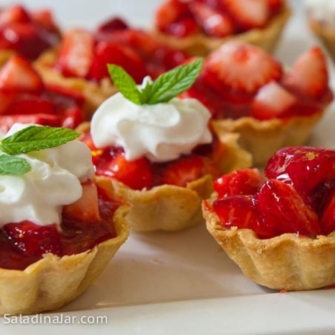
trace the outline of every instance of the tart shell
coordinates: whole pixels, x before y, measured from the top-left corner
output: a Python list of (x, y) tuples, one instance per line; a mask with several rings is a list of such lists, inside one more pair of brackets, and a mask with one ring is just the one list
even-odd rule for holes
[(214, 131), (218, 136), (230, 132), (239, 134), (239, 145), (252, 154), (254, 165), (260, 166), (265, 164), (270, 157), (279, 149), (283, 147), (290, 146), (300, 145), (306, 142), (315, 126), (322, 117), (325, 112), (321, 111), (309, 116), (296, 116), (286, 119), (274, 119), (263, 121), (248, 117), (244, 117), (235, 120), (229, 119), (212, 120), (211, 124)]
[(253, 231), (249, 229), (226, 229), (222, 227), (216, 214), (204, 205), (203, 212), (207, 228), (210, 233), (227, 254), (240, 268), (244, 275), (256, 283), (271, 289), (292, 291), (317, 289), (329, 286), (335, 284), (335, 231), (327, 236), (318, 236), (314, 239), (293, 234), (285, 234), (269, 239), (259, 239)]
[[(115, 238), (107, 240), (99, 244), (92, 249), (82, 253), (69, 256), (59, 257), (51, 254), (47, 254), (40, 260), (32, 264), (22, 271), (4, 269), (0, 269), (0, 314), (12, 314), (10, 315), (39, 313), (45, 311), (57, 309), (72, 301), (85, 291), (91, 283), (95, 281), (113, 257), (119, 248), (126, 240), (129, 234), (129, 229), (125, 219), (129, 210), (128, 206), (123, 205), (118, 208), (114, 214), (113, 221), (117, 235)], [(98, 182), (98, 186), (104, 188), (104, 184)], [(110, 190), (106, 191), (111, 195)]]
[(253, 29), (244, 33), (234, 35), (223, 38), (212, 38), (203, 34), (199, 34), (182, 38), (179, 38), (156, 31), (152, 32), (159, 40), (177, 50), (181, 50), (186, 52), (192, 56), (205, 56), (222, 45), (224, 43), (228, 41), (235, 40), (252, 44), (260, 47), (270, 52), (272, 52), (277, 44), (281, 36), (281, 34), (291, 14), (290, 9), (286, 6), (282, 11), (271, 20), (265, 28), (261, 29)]
[[(185, 188), (171, 185), (163, 185), (154, 187), (148, 190), (134, 190), (119, 182), (111, 178), (100, 176), (95, 176), (96, 182), (104, 184), (104, 188), (109, 189), (110, 191), (117, 200), (127, 202), (131, 207), (129, 214), (127, 216), (127, 221), (132, 230), (141, 231), (154, 231), (158, 230), (167, 231), (178, 231), (195, 225), (203, 221), (201, 210), (201, 202), (210, 196), (213, 190), (212, 185), (213, 177), (208, 174), (200, 178), (187, 184)], [(251, 166), (251, 155), (237, 146), (238, 134), (233, 134), (225, 133), (220, 135), (219, 140), (219, 149), (214, 151), (214, 157), (210, 157), (222, 173), (227, 173), (239, 168), (246, 168)], [(82, 133), (89, 133), (89, 123), (83, 123), (76, 130)]]

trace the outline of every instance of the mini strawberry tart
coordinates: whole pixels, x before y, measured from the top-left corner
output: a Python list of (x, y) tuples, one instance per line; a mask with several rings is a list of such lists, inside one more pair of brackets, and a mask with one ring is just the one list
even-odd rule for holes
[(64, 85), (68, 87), (81, 89), (87, 99), (92, 104), (91, 113), (107, 98), (118, 91), (112, 83), (107, 70), (107, 63), (115, 64), (123, 67), (134, 79), (138, 84), (142, 82), (143, 78), (148, 75), (153, 78), (185, 61), (187, 55), (181, 51), (177, 51), (157, 41), (154, 37), (142, 30), (130, 28), (125, 22), (118, 18), (113, 18), (101, 24), (94, 32), (82, 28), (72, 29), (65, 32), (59, 48), (48, 51), (40, 57), (36, 64), (37, 68), (48, 83), (55, 83)]
[(221, 177), (214, 182), (215, 195), (203, 203), (203, 213), (207, 223), (208, 230), (232, 260), (236, 262), (247, 277), (259, 284), (272, 289), (299, 290), (315, 289), (333, 285), (335, 281), (335, 151), (330, 149), (296, 146), (281, 149), (269, 160), (265, 168), (265, 177), (256, 169), (242, 169)]
[(1, 135), (0, 148), (0, 206), (1, 210), (0, 223), (0, 297), (1, 301), (0, 314), (26, 314), (37, 313), (58, 308), (78, 297), (99, 275), (128, 236), (128, 228), (125, 219), (129, 208), (115, 201), (103, 182), (93, 181), (94, 173), (90, 152), (86, 146), (79, 141), (74, 140), (79, 134), (70, 129), (15, 124), (6, 135)]
[(6, 50), (7, 53), (16, 53), (30, 60), (35, 59), (47, 49), (56, 47), (60, 40), (60, 32), (58, 27), (54, 20), (51, 12), (47, 10), (33, 11), (29, 11), (21, 5), (14, 5), (0, 10), (0, 50), (2, 51)]
[(308, 22), (310, 26), (313, 31), (323, 42), (334, 59), (335, 59), (335, 2), (332, 0), (305, 0), (306, 5)]
[(205, 60), (202, 72), (192, 87), (181, 96), (198, 98), (212, 113), (212, 127), (217, 134), (229, 132), (238, 133), (240, 137), (239, 142), (243, 148), (252, 153), (254, 165), (263, 165), (275, 151), (282, 147), (287, 146), (301, 145), (308, 139), (313, 128), (323, 115), (326, 108), (333, 99), (333, 94), (330, 89), (326, 59), (323, 53), (319, 47), (314, 47), (307, 51), (299, 57), (291, 69), (286, 70), (279, 62), (270, 55), (257, 47), (239, 42), (228, 42), (208, 56)]
[(284, 0), (220, 0), (216, 1), (206, 0), (193, 0), (189, 1), (175, 0), (165, 0), (158, 9), (155, 15), (155, 35), (176, 49), (183, 50), (194, 56), (203, 56), (214, 50), (229, 40), (237, 40), (256, 45), (261, 47), (269, 51), (273, 50), (290, 15), (290, 12)]
[(0, 130), (6, 132), (15, 122), (26, 123), (31, 123), (52, 126), (72, 128), (76, 127), (85, 120), (86, 100), (79, 90), (69, 88), (55, 84), (46, 83), (33, 66), (30, 61), (16, 54), (10, 56), (0, 69)]
[(137, 87), (135, 82), (120, 66), (108, 65), (113, 79), (120, 92), (105, 101), (94, 114), (90, 125), (80, 127), (86, 135), (82, 139), (91, 149), (97, 176), (107, 180), (114, 194), (133, 205), (127, 218), (131, 227), (136, 230), (143, 231), (163, 230), (170, 231), (180, 230), (196, 224), (202, 220), (201, 209), (201, 201), (212, 193), (212, 177), (235, 169), (240, 166), (250, 166), (250, 155), (238, 147), (236, 134), (225, 134), (215, 139), (208, 127), (210, 112), (196, 99), (180, 99), (174, 97), (179, 93), (191, 85), (201, 68), (201, 59), (165, 73), (152, 83), (147, 77), (141, 87)]

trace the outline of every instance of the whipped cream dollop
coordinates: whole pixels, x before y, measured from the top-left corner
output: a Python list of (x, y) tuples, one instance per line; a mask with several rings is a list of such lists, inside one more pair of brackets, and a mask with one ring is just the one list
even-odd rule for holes
[(335, 1), (333, 0), (305, 0), (305, 4), (308, 12), (308, 16), (309, 14), (313, 20), (314, 19), (318, 21), (326, 23), (328, 26), (335, 29)]
[(121, 146), (125, 151), (125, 156), (127, 160), (133, 160), (144, 156), (153, 162), (164, 162), (176, 159), (183, 154), (188, 154), (199, 144), (211, 143), (212, 136), (208, 128), (208, 122), (211, 116), (207, 108), (196, 99), (184, 99), (174, 98), (167, 103), (160, 103), (152, 105), (137, 105), (125, 98), (121, 93), (117, 93), (105, 101), (94, 114), (91, 123), (91, 133), (94, 145), (99, 148), (110, 146)]
[[(82, 196), (82, 188), (81, 183), (93, 177), (94, 172), (94, 168), (92, 164), (90, 151), (84, 143), (74, 140), (58, 147), (51, 148), (30, 153), (17, 155), (17, 157), (22, 157), (32, 166), (30, 171), (20, 176), (0, 175), (0, 225), (28, 220), (40, 225), (45, 225), (55, 223), (60, 226), (61, 218), (62, 206), (72, 204)], [(14, 124), (6, 135), (0, 133), (0, 139), (11, 135), (30, 125)]]

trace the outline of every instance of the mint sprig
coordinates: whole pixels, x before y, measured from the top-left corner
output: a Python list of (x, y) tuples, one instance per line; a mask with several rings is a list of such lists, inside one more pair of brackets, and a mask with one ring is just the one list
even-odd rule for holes
[(1, 140), (0, 145), (0, 150), (10, 155), (24, 154), (29, 152), (36, 151), (59, 146), (77, 138), (80, 134), (70, 129), (62, 128), (58, 127), (40, 126), (36, 126), (32, 125), (17, 132), (12, 135)]
[(0, 156), (0, 175), (21, 175), (26, 173), (30, 171), (31, 167), (29, 163), (23, 158), (3, 154), (1, 155)]
[(34, 126), (34, 125), (23, 129), (5, 138), (0, 141), (0, 149), (4, 154), (0, 154), (0, 175), (21, 175), (30, 171), (31, 167), (27, 160), (23, 158), (13, 156), (16, 155), (36, 151), (59, 146), (73, 140), (79, 136), (80, 134), (70, 129), (44, 126)]
[(200, 73), (203, 63), (203, 59), (200, 58), (191, 63), (179, 66), (159, 76), (153, 83), (147, 82), (143, 88), (139, 89), (133, 79), (122, 67), (112, 64), (107, 64), (109, 73), (115, 85), (119, 91), (126, 98), (136, 104), (140, 105), (147, 104), (151, 105), (170, 101), (174, 97), (190, 88)]

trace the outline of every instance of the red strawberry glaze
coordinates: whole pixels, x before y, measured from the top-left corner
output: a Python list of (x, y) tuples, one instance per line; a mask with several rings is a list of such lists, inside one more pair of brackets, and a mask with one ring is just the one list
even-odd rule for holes
[(226, 43), (217, 50), (213, 52), (205, 59), (204, 66), (200, 75), (192, 87), (180, 96), (186, 98), (190, 97), (199, 99), (211, 112), (214, 119), (228, 118), (235, 119), (243, 117), (252, 117), (256, 119), (263, 120), (278, 118), (285, 120), (293, 116), (307, 116), (322, 112), (327, 105), (333, 100), (333, 93), (329, 86), (327, 63), (322, 50), (318, 47), (314, 47), (302, 54), (290, 70), (284, 71), (282, 65), (269, 54), (257, 47), (238, 42)]
[[(265, 169), (265, 173), (269, 180), (262, 179), (258, 170), (254, 169), (238, 170), (222, 177), (214, 182), (214, 187), (219, 197), (213, 201), (212, 208), (220, 219), (222, 225), (227, 228), (236, 227), (240, 229), (247, 228), (254, 230), (259, 238), (269, 238), (286, 233), (293, 233), (313, 237), (321, 234), (327, 235), (335, 230), (335, 175), (334, 171), (335, 161), (335, 150), (301, 146), (281, 149), (270, 159)], [(208, 202), (206, 208), (211, 208)]]
[(116, 236), (115, 228), (111, 223), (111, 219), (115, 211), (119, 205), (107, 198), (103, 191), (100, 190), (99, 198), (100, 220), (90, 221), (84, 221), (73, 218), (66, 214), (62, 216), (61, 232), (57, 231), (56, 225), (40, 226), (28, 221), (24, 221), (19, 223), (10, 223), (5, 225), (0, 231), (0, 268), (18, 270), (22, 270), (31, 264), (42, 258), (44, 253), (51, 253), (61, 257), (67, 255), (77, 254), (91, 249), (100, 243)]
[(271, 1), (267, 0), (241, 0), (237, 1), (233, 0), (193, 0), (189, 1), (175, 0), (167, 0), (160, 5), (155, 14), (155, 25), (159, 31), (179, 37), (184, 37), (202, 33), (211, 37), (222, 38), (230, 35), (242, 33), (251, 29), (258, 28), (264, 28), (274, 16), (278, 14), (284, 7), (282, 0)]
[(134, 190), (150, 189), (153, 187), (166, 184), (184, 187), (189, 183), (209, 173), (217, 177), (220, 173), (210, 157), (213, 152), (216, 148), (216, 142), (210, 145), (202, 145), (195, 148), (191, 154), (183, 156), (170, 162), (162, 163), (153, 163), (144, 157), (130, 161), (126, 160), (124, 156), (124, 150), (119, 147), (110, 147), (97, 149), (94, 145), (90, 134), (87, 134), (81, 139), (90, 149), (92, 153), (92, 161), (95, 166), (96, 171), (96, 175), (109, 177), (123, 183)]

